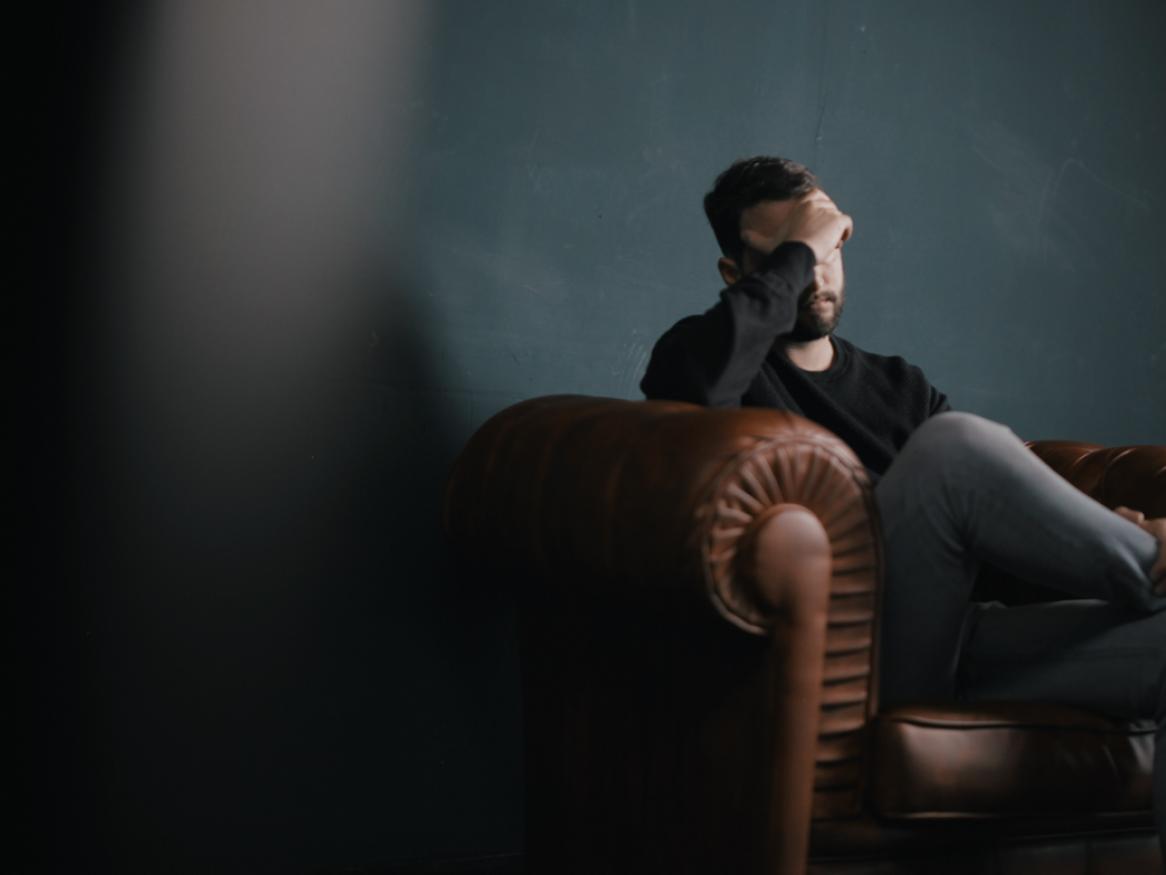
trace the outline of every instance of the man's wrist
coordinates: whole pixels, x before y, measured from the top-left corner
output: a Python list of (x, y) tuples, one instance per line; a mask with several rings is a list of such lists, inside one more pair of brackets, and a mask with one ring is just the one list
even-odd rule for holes
[(806, 287), (812, 282), (814, 269), (817, 263), (816, 255), (810, 246), (801, 241), (786, 241), (779, 245), (764, 259), (759, 268), (759, 272), (778, 272), (788, 277), (792, 284), (800, 289)]
[(811, 271), (817, 264), (818, 260), (813, 248), (803, 241), (797, 240), (787, 240), (780, 244), (772, 250), (762, 263), (762, 269), (770, 269), (773, 265), (783, 264), (793, 261), (808, 261), (808, 267)]

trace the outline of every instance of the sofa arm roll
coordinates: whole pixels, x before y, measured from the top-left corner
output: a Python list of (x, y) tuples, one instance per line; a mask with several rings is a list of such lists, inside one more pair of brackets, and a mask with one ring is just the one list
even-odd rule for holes
[(455, 545), (470, 557), (544, 585), (687, 588), (707, 595), (723, 616), (746, 631), (764, 635), (772, 625), (774, 605), (762, 603), (748, 578), (752, 562), (738, 561), (737, 552), (777, 504), (795, 504), (807, 508), (820, 520), (830, 539), (834, 564), (831, 595), (853, 595), (864, 626), (872, 614), (879, 559), (877, 524), (868, 476), (851, 450), (830, 432), (794, 414), (762, 409), (708, 409), (676, 402), (638, 402), (579, 396), (549, 396), (520, 403), (498, 413), (478, 430), (455, 463), (445, 495), (444, 524)]

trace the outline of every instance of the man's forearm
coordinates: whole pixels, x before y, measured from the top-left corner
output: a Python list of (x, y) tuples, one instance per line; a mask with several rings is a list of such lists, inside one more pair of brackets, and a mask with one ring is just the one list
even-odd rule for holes
[(797, 317), (799, 295), (812, 281), (815, 258), (811, 249), (803, 243), (786, 243), (774, 250), (757, 272), (744, 277), (721, 293), (719, 302), (703, 314), (682, 319), (657, 342), (641, 386), (647, 398), (681, 400), (711, 406), (736, 406), (756, 377), (776, 338), (793, 330)]

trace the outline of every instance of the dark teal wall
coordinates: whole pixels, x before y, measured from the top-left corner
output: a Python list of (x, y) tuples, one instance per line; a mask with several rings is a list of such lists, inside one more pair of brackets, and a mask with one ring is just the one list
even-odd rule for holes
[(121, 871), (284, 871), (518, 850), (522, 841), (521, 738), (513, 605), (452, 564), (437, 527), (441, 486), (456, 451), (487, 416), (518, 399), (561, 391), (634, 398), (653, 340), (680, 316), (709, 307), (720, 287), (699, 198), (731, 159), (765, 151), (806, 161), (857, 225), (847, 250), (848, 304), (841, 333), (865, 347), (916, 361), (957, 406), (1009, 423), (1024, 437), (1070, 437), (1107, 443), (1166, 442), (1166, 111), (1166, 10), (1160, 2), (581, 2), (305, 3), (158, 6), (72, 35), (87, 61), (63, 94), (77, 105), (57, 144), (95, 205), (74, 205), (67, 220), (78, 267), (58, 270), (68, 301), (43, 294), (42, 335), (69, 349), (48, 371), (60, 386), (41, 401), (55, 439), (40, 445), (36, 508), (51, 524), (29, 552), (44, 573), (24, 591), (47, 625), (24, 624), (17, 639), (33, 669), (37, 816), (48, 831), (37, 847), (45, 869), (109, 868)]
[(414, 106), (415, 155), (410, 170), (416, 233), (434, 320), (425, 330), (447, 390), (469, 396), (462, 413), (469, 426), (506, 399), (559, 390), (632, 397), (654, 337), (681, 315), (708, 307), (718, 290), (715, 247), (698, 203), (716, 173), (736, 157), (761, 152), (784, 154), (811, 164), (835, 199), (856, 218), (856, 236), (847, 249), (849, 301), (841, 333), (874, 351), (899, 353), (918, 363), (958, 406), (1008, 423), (1026, 437), (1066, 436), (1108, 443), (1166, 440), (1166, 257), (1162, 246), (1166, 189), (1166, 66), (1159, 55), (1166, 15), (1161, 3), (936, 3), (532, 3), (445, 4), (432, 24), (428, 79)]

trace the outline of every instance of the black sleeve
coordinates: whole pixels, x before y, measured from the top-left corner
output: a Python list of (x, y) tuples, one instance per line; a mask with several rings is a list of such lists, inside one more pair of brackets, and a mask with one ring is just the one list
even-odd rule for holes
[(946, 395), (938, 390), (933, 386), (929, 386), (930, 392), (930, 411), (929, 415), (933, 415), (944, 412), (950, 411), (952, 408)]
[(664, 334), (656, 344), (640, 387), (647, 398), (689, 401), (708, 406), (736, 406), (756, 376), (776, 338), (791, 331), (796, 321), (799, 295), (810, 285), (816, 261), (812, 250), (801, 242), (780, 244), (763, 262), (760, 269), (722, 291), (719, 302), (703, 314), (684, 318)]

